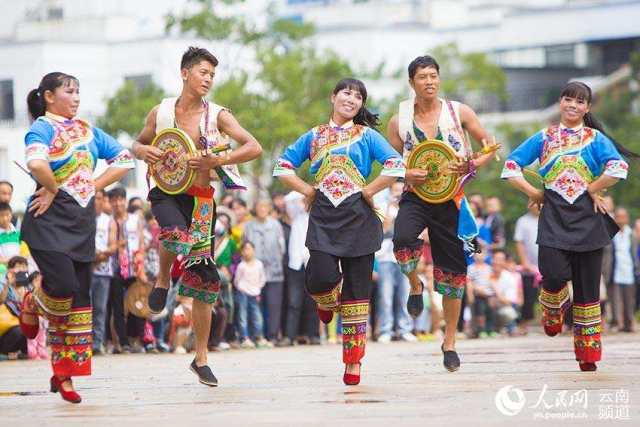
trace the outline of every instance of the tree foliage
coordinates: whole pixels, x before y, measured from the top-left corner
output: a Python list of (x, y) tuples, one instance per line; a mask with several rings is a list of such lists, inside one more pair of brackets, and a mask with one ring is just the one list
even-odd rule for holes
[[(593, 109), (594, 114), (605, 126), (605, 131), (619, 143), (636, 153), (640, 153), (640, 110), (640, 53), (634, 53), (631, 57), (631, 73), (630, 80), (613, 89), (609, 90), (596, 100)], [(636, 218), (640, 217), (640, 204), (637, 197), (640, 193), (640, 175), (637, 171), (640, 159), (627, 159), (630, 164), (628, 179), (615, 185), (609, 192), (613, 197), (616, 204), (629, 208), (632, 217)]]
[(159, 103), (165, 97), (165, 93), (163, 89), (152, 82), (141, 88), (131, 81), (126, 81), (122, 87), (118, 90), (114, 96), (107, 100), (107, 106), (105, 114), (97, 120), (97, 124), (108, 133), (116, 136), (121, 133), (125, 133), (134, 138), (143, 127), (146, 116), (153, 107)]

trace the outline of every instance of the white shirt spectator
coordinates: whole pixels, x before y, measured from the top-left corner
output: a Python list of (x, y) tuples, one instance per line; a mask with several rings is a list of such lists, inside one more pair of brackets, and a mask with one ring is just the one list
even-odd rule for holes
[(629, 226), (625, 226), (613, 237), (613, 245), (615, 250), (614, 259), (615, 259), (614, 263), (613, 282), (620, 285), (632, 285), (635, 283), (634, 272), (634, 265), (632, 255), (632, 231)]
[[(105, 213), (101, 213), (96, 219), (96, 234), (95, 238), (96, 252), (103, 252), (109, 249), (109, 241), (110, 227), (112, 220), (111, 216), (110, 216)], [(113, 266), (110, 259), (96, 264), (94, 268), (94, 274), (99, 276), (112, 277), (113, 275)]]
[(491, 275), (492, 269), (488, 264), (484, 263), (473, 263), (468, 268), (468, 278), (472, 283), (475, 290), (481, 290), (485, 296), (493, 296), (494, 294), (493, 288), (491, 285)]
[(256, 258), (249, 263), (243, 260), (238, 266), (234, 278), (234, 286), (241, 292), (250, 296), (259, 296), (263, 287), (266, 285), (266, 276), (263, 263)]
[(289, 268), (296, 270), (300, 270), (308, 262), (310, 255), (308, 249), (305, 244), (308, 225), (309, 215), (307, 212), (303, 212), (294, 219), (291, 225), (291, 230), (288, 249), (289, 259)]
[[(384, 237), (381, 245), (381, 249), (375, 253), (375, 257), (378, 262), (397, 262), (393, 250), (393, 244), (392, 240), (393, 234), (393, 225), (390, 230), (384, 234)], [(393, 205), (387, 205), (385, 212), (385, 216), (394, 222), (399, 210), (397, 206)]]
[(289, 258), (288, 267), (294, 270), (299, 270), (306, 265), (309, 259), (310, 255), (305, 243), (308, 226), (309, 215), (304, 208), (304, 196), (300, 193), (292, 191), (284, 197), (287, 214), (291, 220), (291, 229), (288, 246), (288, 252)]
[(537, 245), (538, 223), (539, 217), (529, 213), (527, 213), (519, 218), (516, 223), (514, 235), (514, 241), (523, 243), (528, 263), (538, 267), (538, 243)]
[(519, 304), (520, 302), (518, 297), (519, 293), (518, 291), (521, 282), (519, 276), (507, 270), (503, 270), (498, 278), (496, 285), (496, 288), (498, 292), (513, 304)]

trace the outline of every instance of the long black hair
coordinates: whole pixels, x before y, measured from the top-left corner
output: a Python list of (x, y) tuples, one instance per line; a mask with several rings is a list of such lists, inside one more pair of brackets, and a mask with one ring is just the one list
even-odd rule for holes
[[(623, 157), (628, 158), (640, 159), (640, 154), (634, 152), (628, 149), (616, 141), (615, 139), (605, 132), (604, 127), (600, 121), (596, 119), (594, 115), (589, 111), (583, 117), (584, 125), (590, 128), (596, 129), (612, 141), (616, 148)], [(574, 81), (567, 84), (561, 92), (560, 98), (566, 97), (584, 100), (590, 105), (592, 101), (592, 92), (590, 87), (584, 83), (579, 81)]]
[(375, 114), (371, 112), (366, 108), (367, 92), (366, 88), (363, 82), (357, 79), (351, 78), (346, 78), (339, 81), (336, 85), (332, 93), (335, 95), (342, 90), (347, 89), (358, 91), (362, 97), (362, 106), (352, 121), (356, 124), (367, 126), (375, 129), (379, 122), (378, 114)]
[(79, 82), (76, 77), (60, 72), (53, 72), (45, 75), (42, 79), (38, 87), (30, 91), (27, 96), (27, 103), (29, 112), (33, 120), (45, 114), (46, 110), (46, 103), (44, 97), (44, 92), (49, 91), (54, 92), (59, 86), (67, 86), (74, 82), (79, 86)]

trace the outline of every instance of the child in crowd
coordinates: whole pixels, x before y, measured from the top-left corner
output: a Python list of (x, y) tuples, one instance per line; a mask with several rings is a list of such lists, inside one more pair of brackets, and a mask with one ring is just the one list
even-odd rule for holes
[(10, 205), (6, 202), (0, 202), (0, 274), (6, 273), (7, 267), (7, 263), (12, 257), (20, 255), (20, 233), (11, 222), (13, 213)]
[(470, 297), (469, 301), (473, 306), (473, 316), (475, 320), (475, 329), (474, 336), (482, 338), (497, 335), (495, 331), (495, 291), (493, 282), (491, 281), (492, 269), (490, 265), (485, 262), (485, 256), (477, 252), (474, 256), (474, 263), (468, 267), (468, 284)]
[[(263, 337), (263, 320), (260, 305), (260, 297), (261, 291), (266, 283), (266, 276), (263, 263), (255, 257), (255, 248), (251, 242), (245, 241), (241, 247), (242, 260), (237, 268), (234, 280), (234, 295), (238, 313), (238, 333), (241, 343), (241, 348), (268, 347), (273, 346)], [(251, 341), (250, 336), (254, 337), (255, 343)]]

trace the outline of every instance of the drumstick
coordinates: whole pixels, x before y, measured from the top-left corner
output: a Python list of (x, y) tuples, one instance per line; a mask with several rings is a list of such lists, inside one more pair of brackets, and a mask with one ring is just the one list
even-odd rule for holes
[(18, 162), (14, 160), (13, 163), (17, 166), (28, 175), (31, 177), (32, 177), (30, 172), (23, 166)]

